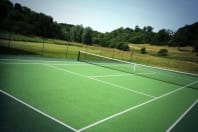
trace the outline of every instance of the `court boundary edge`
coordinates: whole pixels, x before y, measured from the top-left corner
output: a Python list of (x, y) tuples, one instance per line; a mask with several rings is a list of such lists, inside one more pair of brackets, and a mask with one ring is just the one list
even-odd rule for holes
[(35, 111), (48, 118), (65, 127), (70, 129), (75, 132), (78, 132), (78, 130), (72, 127), (67, 124), (66, 124), (59, 120), (51, 116), (36, 108), (25, 102), (20, 99), (19, 99), (16, 97), (15, 97), (7, 92), (1, 89), (0, 88), (0, 92), (9, 97), (20, 103), (29, 108)]
[(162, 95), (149, 100), (135, 106), (129, 108), (125, 110), (110, 116), (96, 122), (86, 126), (77, 130), (79, 131), (77, 132), (81, 132), (92, 127), (100, 124), (106, 121), (121, 115), (125, 113), (140, 107), (152, 102), (164, 97), (168, 96), (169, 95), (179, 91), (189, 86), (190, 85), (194, 85), (192, 84), (198, 83), (198, 81), (194, 81), (194, 82), (187, 84), (182, 87), (180, 87), (176, 89)]
[(198, 103), (198, 99), (196, 100), (195, 100), (189, 108), (176, 120), (166, 131), (167, 132), (169, 132), (181, 121), (192, 108)]

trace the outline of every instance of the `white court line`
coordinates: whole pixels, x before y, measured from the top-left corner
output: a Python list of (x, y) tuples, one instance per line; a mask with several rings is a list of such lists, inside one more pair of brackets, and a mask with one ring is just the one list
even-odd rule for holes
[(78, 129), (78, 132), (80, 132), (90, 128), (97, 125), (102, 123), (106, 121), (116, 117), (124, 114), (125, 113), (140, 107), (152, 102), (153, 102), (160, 99), (161, 98), (165, 97), (169, 95), (179, 91), (198, 82), (198, 81), (195, 81), (193, 82), (182, 87), (181, 87), (169, 92), (162, 95), (154, 98), (152, 99), (137, 105), (129, 108), (125, 110), (110, 116), (98, 121), (94, 123), (84, 127), (80, 129)]
[(37, 59), (39, 60), (28, 59), (30, 60), (26, 59), (0, 59), (1, 62), (1, 60), (4, 61), (9, 61), (7, 62), (11, 61), (10, 62), (14, 60), (15, 61), (19, 61), (17, 62), (16, 63), (20, 62), (19, 63), (27, 62), (26, 63), (30, 62), (31, 63), (35, 63), (33, 62), (38, 63), (46, 63), (44, 62), (49, 63), (53, 63), (51, 64), (55, 63), (56, 65), (57, 62), (62, 63), (72, 63), (70, 64), (81, 63), (82, 65), (82, 62), (73, 61), (69, 62), (71, 61), (67, 61), (61, 60), (57, 61), (43, 60), (41, 60)]
[(4, 60), (13, 61), (11, 60), (20, 61), (30, 61), (43, 62), (64, 62), (64, 60), (60, 61), (52, 61), (42, 60), (38, 60), (28, 59), (30, 60), (26, 59), (0, 59), (0, 60)]
[(105, 84), (110, 85), (114, 87), (129, 91), (134, 93), (139, 94), (153, 98), (156, 97), (145, 93), (130, 89), (119, 85), (114, 84), (109, 82), (103, 81), (98, 79), (83, 75), (82, 74), (71, 71), (65, 69), (50, 65), (46, 64), (42, 64), (45, 66), (56, 69), (57, 70), (63, 71), (68, 73), (76, 75), (82, 77), (97, 81)]
[(97, 75), (89, 76), (90, 77), (95, 78), (99, 78), (102, 77), (100, 78), (105, 77), (114, 77), (125, 76), (129, 76), (137, 74), (144, 74), (142, 75), (147, 74), (156, 74), (156, 72), (152, 72), (148, 73), (142, 73), (128, 74), (119, 74), (115, 75), (117, 74), (113, 75)]
[(25, 63), (19, 62), (0, 62), (0, 64), (5, 64), (16, 65), (14, 64), (18, 65), (17, 64), (22, 65), (25, 64), (23, 65), (34, 64), (43, 64), (41, 63), (29, 63), (23, 62)]
[(143, 75), (152, 74), (156, 74), (156, 72), (146, 72), (144, 73), (134, 73), (137, 74)]
[(4, 94), (5, 95), (6, 95), (15, 100), (22, 104), (35, 111), (52, 120), (63, 126), (72, 130), (76, 132), (77, 132), (77, 129), (74, 128), (70, 126), (55, 118), (49, 115), (34, 107), (30, 105), (19, 99), (4, 91), (0, 89), (0, 92)]
[(72, 64), (73, 63), (69, 64), (49, 64), (52, 65), (66, 65), (79, 66), (92, 66), (90, 64), (86, 64), (85, 62), (85, 64), (79, 63), (80, 64), (76, 63)]
[[(38, 65), (43, 64), (49, 64), (44, 62), (38, 63), (34, 62), (36, 63), (32, 62), (27, 62), (29, 63), (25, 62), (0, 62), (0, 64), (5, 64), (16, 65), (14, 64), (18, 65), (16, 64), (23, 65), (29, 65), (34, 64), (32, 65), (37, 64), (35, 65), (40, 64)], [(88, 66), (88, 64), (76, 63), (70, 63), (64, 64), (65, 63), (61, 64), (50, 64), (53, 65), (65, 65), (78, 66)]]
[(166, 131), (166, 132), (170, 132), (183, 118), (198, 102), (198, 98), (184, 113), (169, 127)]
[(93, 78), (106, 77), (111, 77), (124, 76), (129, 76), (133, 74), (119, 74), (117, 75), (98, 75), (88, 76)]
[(131, 65), (127, 64), (120, 64), (108, 63), (99, 63), (103, 66), (113, 66), (117, 67), (118, 65), (118, 67), (122, 66), (127, 67), (131, 67)]
[(141, 92), (127, 88), (128, 87), (125, 87), (115, 84), (105, 81), (94, 78), (90, 77), (87, 78), (89, 78), (96, 81), (101, 82), (105, 84), (112, 85), (110, 86), (117, 87), (118, 88), (127, 90), (132, 92), (135, 93), (147, 96), (153, 98), (155, 98), (155, 96), (151, 95)]

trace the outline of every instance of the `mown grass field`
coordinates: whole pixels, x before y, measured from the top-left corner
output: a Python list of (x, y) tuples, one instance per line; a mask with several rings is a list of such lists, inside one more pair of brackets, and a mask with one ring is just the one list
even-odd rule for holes
[[(129, 44), (130, 48), (130, 51), (122, 51), (117, 49), (107, 48), (96, 46), (92, 46), (79, 43), (65, 41), (61, 40), (51, 39), (44, 39), (39, 37), (35, 37), (29, 36), (31, 37), (20, 35), (16, 35), (16, 34), (9, 36), (8, 32), (7, 34), (0, 34), (1, 39), (0, 42), (0, 46), (12, 48), (21, 50), (31, 53), (35, 55), (60, 58), (75, 59), (77, 58), (78, 51), (81, 50), (106, 56), (110, 57), (134, 62), (148, 65), (153, 66), (166, 68), (181, 71), (198, 74), (198, 58), (196, 55), (196, 53), (192, 52), (192, 48), (190, 47), (182, 47), (182, 50), (178, 50), (178, 48), (176, 47), (161, 46), (157, 46), (146, 44)], [(168, 49), (168, 56), (164, 57), (160, 57), (157, 53), (160, 49), (165, 49), (163, 48)], [(147, 52), (146, 54), (141, 54), (139, 50), (143, 47), (145, 47)], [(12, 41), (8, 41), (10, 37)]]
[(137, 52), (139, 52), (141, 48), (145, 47), (148, 55), (157, 56), (159, 55), (157, 54), (160, 49), (167, 49), (168, 51), (168, 56), (166, 56), (166, 58), (180, 60), (187, 61), (198, 62), (198, 57), (197, 57), (195, 52), (191, 52), (193, 51), (192, 47), (189, 46), (185, 47), (178, 47), (180, 48), (176, 47), (162, 46), (151, 45), (149, 44), (129, 44), (130, 48), (132, 48)]

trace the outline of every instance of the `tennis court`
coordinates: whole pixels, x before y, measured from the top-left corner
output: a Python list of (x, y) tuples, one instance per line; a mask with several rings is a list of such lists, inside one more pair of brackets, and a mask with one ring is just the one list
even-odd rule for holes
[(73, 60), (55, 59), (35, 57), (9, 56), (1, 56), (0, 61), (0, 103), (1, 131), (65, 131), (70, 131), (79, 132), (83, 131), (98, 132), (104, 131), (105, 132), (138, 131), (151, 131), (155, 132), (168, 131), (197, 131), (198, 111), (197, 113), (198, 101), (198, 77), (195, 75), (157, 69), (150, 67), (146, 67), (137, 64), (132, 66), (122, 61), (114, 63), (116, 60), (109, 61), (104, 58), (102, 59), (96, 56), (82, 52), (78, 57), (78, 61)]

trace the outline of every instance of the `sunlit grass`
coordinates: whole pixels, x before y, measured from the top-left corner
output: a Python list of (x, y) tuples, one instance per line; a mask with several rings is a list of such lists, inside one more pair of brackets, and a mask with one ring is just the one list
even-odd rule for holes
[[(190, 47), (186, 47), (185, 51), (179, 51), (176, 47), (160, 46), (152, 46), (148, 44), (137, 44), (139, 45), (130, 44), (130, 48), (131, 47), (136, 50), (130, 51), (123, 51), (116, 49), (102, 47), (96, 46), (85, 45), (80, 43), (69, 42), (61, 40), (57, 40), (61, 42), (61, 44), (53, 44), (51, 39), (51, 43), (34, 42), (20, 41), (10, 41), (10, 45), (8, 40), (0, 40), (0, 46), (14, 48), (30, 52), (35, 54), (44, 56), (49, 57), (65, 58), (70, 59), (77, 59), (78, 52), (81, 50), (101, 55), (133, 62), (149, 65), (151, 66), (167, 68), (186, 72), (194, 73), (198, 74), (198, 64), (195, 59), (197, 59), (196, 54), (191, 51)], [(168, 49), (168, 57), (161, 57), (157, 56), (157, 51), (162, 48), (164, 48)], [(139, 50), (142, 47), (146, 47), (147, 51), (147, 54), (141, 54)], [(43, 45), (44, 43), (44, 47), (43, 49)]]
[(189, 46), (187, 47), (179, 47), (181, 48), (175, 47), (163, 46), (159, 46), (147, 44), (129, 44), (130, 48), (133, 49), (134, 49), (134, 51), (138, 53), (139, 52), (140, 54), (140, 49), (144, 47), (146, 48), (147, 54), (154, 56), (158, 56), (158, 54), (157, 54), (160, 49), (167, 49), (168, 51), (168, 56), (165, 57), (167, 58), (181, 60), (187, 61), (191, 61), (198, 62), (198, 60), (195, 52), (192, 52), (193, 48)]

